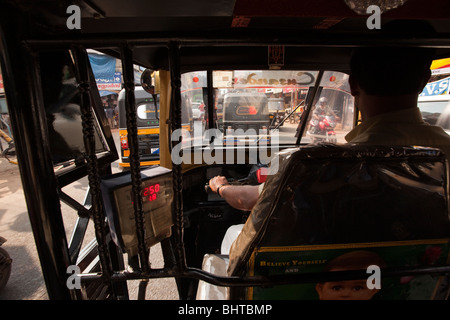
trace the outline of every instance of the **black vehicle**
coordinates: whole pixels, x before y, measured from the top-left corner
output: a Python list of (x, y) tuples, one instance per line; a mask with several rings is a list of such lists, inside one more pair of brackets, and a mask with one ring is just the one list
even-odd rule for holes
[[(224, 140), (228, 143), (240, 138), (245, 137), (252, 141), (257, 141), (259, 135), (267, 135), (271, 120), (270, 117), (268, 107), (268, 99), (265, 94), (254, 92), (234, 92), (225, 94), (223, 100), (223, 120)], [(227, 141), (231, 137), (232, 141)]]
[[(137, 86), (135, 89), (136, 116), (138, 130), (139, 152), (141, 162), (141, 166), (158, 165), (159, 161), (159, 98), (157, 94), (153, 95), (144, 90), (142, 86)], [(118, 100), (119, 114), (119, 130), (121, 150), (121, 160), (118, 164), (124, 168), (129, 168), (130, 164), (130, 151), (128, 141), (128, 135), (126, 119), (125, 100), (125, 90), (123, 89), (119, 94)]]

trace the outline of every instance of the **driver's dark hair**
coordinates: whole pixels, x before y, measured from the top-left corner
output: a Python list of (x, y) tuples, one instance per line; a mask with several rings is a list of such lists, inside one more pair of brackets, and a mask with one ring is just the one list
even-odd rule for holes
[[(364, 92), (370, 95), (374, 95), (389, 96), (416, 93), (420, 93), (424, 84), (428, 80), (430, 73), (430, 66), (433, 60), (435, 54), (435, 50), (430, 48), (408, 47), (400, 47), (392, 46), (390, 47), (358, 47), (353, 53), (350, 63), (352, 77)], [(393, 33), (400, 33), (406, 31), (412, 33), (426, 35), (434, 34), (434, 30), (429, 24), (419, 21), (396, 21), (381, 27), (386, 34)]]

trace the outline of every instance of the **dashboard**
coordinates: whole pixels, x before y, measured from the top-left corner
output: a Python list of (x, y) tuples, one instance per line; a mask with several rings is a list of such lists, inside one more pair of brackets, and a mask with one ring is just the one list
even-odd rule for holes
[(250, 212), (239, 210), (231, 207), (219, 196), (215, 193), (205, 191), (205, 186), (211, 178), (220, 175), (225, 176), (229, 181), (247, 183), (249, 174), (252, 170), (253, 166), (244, 164), (228, 165), (227, 164), (198, 167), (188, 171), (183, 174), (183, 200), (184, 222), (184, 237), (187, 260), (188, 264), (200, 267), (205, 253), (220, 253), (221, 242), (226, 231), (231, 225), (240, 224), (245, 222)]

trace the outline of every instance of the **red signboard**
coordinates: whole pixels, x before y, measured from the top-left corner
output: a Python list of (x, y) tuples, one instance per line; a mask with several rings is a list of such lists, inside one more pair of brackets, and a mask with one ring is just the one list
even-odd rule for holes
[(2, 74), (0, 74), (0, 93), (4, 93), (4, 88)]

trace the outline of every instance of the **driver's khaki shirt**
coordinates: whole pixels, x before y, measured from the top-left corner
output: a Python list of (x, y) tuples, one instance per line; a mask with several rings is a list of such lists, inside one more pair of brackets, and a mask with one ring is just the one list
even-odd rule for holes
[[(398, 111), (382, 114), (368, 119), (364, 121), (345, 136), (346, 142), (376, 145), (390, 145), (417, 146), (438, 148), (445, 153), (447, 161), (447, 181), (449, 181), (450, 171), (449, 165), (450, 161), (450, 136), (441, 127), (430, 125), (424, 122), (419, 108), (405, 109)], [(447, 185), (447, 195), (450, 200), (450, 187)]]
[(440, 127), (430, 125), (424, 122), (419, 107), (412, 109), (405, 109), (393, 112), (382, 114), (368, 119), (364, 121), (345, 136), (346, 142), (357, 143), (361, 143), (375, 145), (399, 145), (416, 146), (440, 148), (446, 155), (448, 161), (450, 158), (450, 136)]
[[(424, 122), (419, 107), (412, 109), (408, 109), (387, 113), (373, 117), (365, 121), (356, 127), (345, 136), (346, 141), (350, 143), (360, 143), (374, 145), (384, 145), (417, 146), (439, 148), (445, 153), (448, 163), (450, 163), (450, 136), (440, 127), (430, 125)], [(258, 186), (260, 195), (264, 187), (264, 183)], [(449, 168), (447, 163), (447, 176), (449, 176)]]

